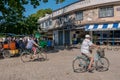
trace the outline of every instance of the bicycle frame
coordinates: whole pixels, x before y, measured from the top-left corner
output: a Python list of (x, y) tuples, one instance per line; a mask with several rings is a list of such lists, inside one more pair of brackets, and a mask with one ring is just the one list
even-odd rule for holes
[(32, 55), (34, 54), (33, 50), (29, 49), (25, 49), (21, 54), (21, 59), (23, 62), (27, 62), (32, 60), (33, 62), (34, 60), (41, 61), (45, 61), (47, 59), (47, 55), (44, 53), (43, 53), (41, 48), (36, 48), (36, 55)]
[[(95, 53), (94, 56), (94, 64), (93, 64), (95, 68), (96, 65), (95, 64), (98, 60), (99, 62), (101, 58), (98, 53)], [(87, 63), (86, 67), (87, 66), (88, 66), (90, 62), (89, 58), (87, 56), (83, 55), (80, 57), (83, 58)], [(79, 56), (78, 58), (80, 58)]]

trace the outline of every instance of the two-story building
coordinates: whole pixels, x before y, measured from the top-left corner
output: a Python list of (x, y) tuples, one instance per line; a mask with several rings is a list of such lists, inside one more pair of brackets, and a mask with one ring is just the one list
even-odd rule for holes
[(40, 24), (39, 27), (44, 31), (46, 31), (46, 33), (50, 34), (53, 36), (53, 40), (56, 46), (57, 45), (71, 44), (73, 43), (75, 44), (79, 42), (83, 39), (85, 34), (88, 33), (91, 35), (93, 40), (98, 44), (109, 43), (113, 45), (116, 44), (120, 44), (120, 0), (81, 0), (74, 3), (68, 5), (52, 12), (52, 14), (48, 15), (47, 15), (44, 17), (39, 19), (38, 22)]

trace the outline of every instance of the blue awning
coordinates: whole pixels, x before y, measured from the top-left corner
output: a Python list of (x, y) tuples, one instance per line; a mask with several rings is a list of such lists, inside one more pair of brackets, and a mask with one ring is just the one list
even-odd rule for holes
[(98, 30), (96, 31), (105, 30), (118, 30), (119, 29), (120, 31), (120, 23), (113, 23), (111, 24), (99, 24), (87, 25), (85, 27), (85, 31), (95, 31)]

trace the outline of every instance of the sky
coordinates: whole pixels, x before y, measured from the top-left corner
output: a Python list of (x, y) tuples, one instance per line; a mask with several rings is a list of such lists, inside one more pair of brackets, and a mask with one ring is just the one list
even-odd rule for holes
[(26, 17), (32, 14), (37, 12), (37, 11), (41, 9), (52, 8), (50, 9), (55, 10), (61, 8), (74, 2), (78, 1), (80, 0), (64, 0), (66, 1), (60, 4), (56, 4), (56, 1), (54, 0), (48, 0), (48, 2), (46, 3), (41, 3), (40, 6), (36, 7), (38, 8), (32, 8), (34, 7), (30, 5), (26, 5), (25, 8), (26, 8), (26, 12), (24, 14)]

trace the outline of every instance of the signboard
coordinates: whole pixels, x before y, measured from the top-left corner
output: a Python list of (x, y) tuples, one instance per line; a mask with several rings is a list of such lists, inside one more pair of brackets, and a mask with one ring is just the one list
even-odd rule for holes
[(35, 35), (36, 38), (40, 38), (40, 33), (36, 32)]

